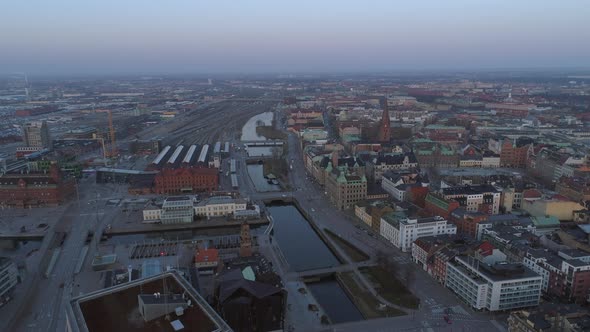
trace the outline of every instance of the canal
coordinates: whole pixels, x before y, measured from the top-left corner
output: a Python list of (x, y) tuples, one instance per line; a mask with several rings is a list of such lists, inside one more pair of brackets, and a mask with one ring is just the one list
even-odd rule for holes
[(273, 232), (280, 248), (291, 269), (298, 272), (302, 271), (325, 268), (340, 265), (340, 262), (319, 236), (300, 212), (295, 205), (287, 204), (289, 205), (272, 205), (268, 206), (268, 210), (274, 221)]
[(268, 179), (264, 178), (263, 169), (263, 165), (259, 164), (247, 164), (247, 170), (248, 174), (254, 185), (257, 192), (280, 191), (281, 189), (280, 185), (276, 184), (272, 184), (268, 183)]
[(363, 320), (364, 319), (361, 313), (341, 287), (337, 280), (333, 279), (329, 279), (323, 281), (307, 284), (308, 289), (310, 290), (314, 297), (325, 311), (331, 322), (335, 324), (347, 322)]
[(256, 126), (268, 126), (272, 125), (272, 121), (274, 116), (274, 112), (265, 112), (254, 116), (249, 119), (243, 127), (242, 130), (241, 141), (263, 141), (267, 139), (263, 136), (259, 135), (256, 131)]

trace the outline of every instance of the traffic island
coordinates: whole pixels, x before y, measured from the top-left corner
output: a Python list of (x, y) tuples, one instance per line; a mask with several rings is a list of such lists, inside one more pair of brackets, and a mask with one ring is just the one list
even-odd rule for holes
[(410, 309), (418, 309), (420, 301), (415, 295), (411, 293), (403, 283), (392, 274), (388, 272), (380, 266), (373, 266), (371, 267), (365, 267), (359, 268), (359, 271), (368, 277), (371, 283), (374, 285), (375, 289), (383, 298), (391, 303)]
[(398, 309), (387, 306), (379, 301), (367, 290), (361, 287), (355, 279), (353, 272), (347, 272), (345, 273), (338, 273), (337, 278), (343, 288), (348, 294), (356, 306), (361, 312), (365, 319), (369, 319), (401, 316), (406, 315), (406, 313)]
[(341, 248), (348, 257), (354, 262), (360, 262), (368, 260), (369, 256), (365, 253), (352, 244), (328, 229), (324, 228), (325, 232), (332, 241), (335, 242), (337, 246)]

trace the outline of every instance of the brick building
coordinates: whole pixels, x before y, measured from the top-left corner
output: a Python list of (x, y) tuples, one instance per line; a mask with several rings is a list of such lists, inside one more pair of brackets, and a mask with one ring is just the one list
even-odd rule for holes
[(426, 194), (425, 205), (425, 210), (434, 215), (440, 216), (446, 219), (448, 219), (452, 211), (460, 207), (460, 203), (454, 200), (446, 199), (439, 195), (432, 193)]
[(462, 208), (458, 208), (453, 211), (450, 215), (449, 221), (456, 225), (458, 234), (464, 235), (473, 238), (477, 238), (478, 228), (479, 223), (488, 219), (488, 215), (478, 211), (472, 212), (466, 210)]
[(56, 164), (52, 164), (48, 172), (24, 173), (10, 173), (0, 176), (0, 205), (2, 206), (22, 208), (29, 207), (56, 206), (63, 203), (65, 200), (73, 195), (75, 191), (75, 180), (72, 178), (64, 177)]
[(218, 170), (214, 168), (180, 168), (176, 169), (163, 169), (155, 178), (155, 186), (154, 191), (159, 194), (176, 194), (202, 192), (211, 192), (218, 189)]
[(527, 164), (528, 156), (532, 148), (532, 144), (527, 141), (515, 140), (517, 141), (512, 141), (506, 137), (503, 142), (501, 147), (500, 156), (500, 163), (501, 167), (505, 167), (526, 168)]

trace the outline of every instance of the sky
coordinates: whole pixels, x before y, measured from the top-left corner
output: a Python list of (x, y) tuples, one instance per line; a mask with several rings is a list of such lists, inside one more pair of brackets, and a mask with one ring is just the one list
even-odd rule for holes
[(405, 70), (446, 70), (512, 68), (553, 68), (590, 67), (590, 4), (584, 0), (537, 1), (521, 0), (438, 0), (390, 1), (302, 0), (295, 1), (217, 0), (35, 0), (13, 1), (5, 0), (0, 2), (0, 73), (24, 72), (36, 74), (188, 73), (311, 72), (371, 72)]

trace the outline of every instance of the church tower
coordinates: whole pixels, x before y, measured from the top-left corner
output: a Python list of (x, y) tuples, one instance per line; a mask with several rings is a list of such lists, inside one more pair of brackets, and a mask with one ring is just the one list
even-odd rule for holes
[(241, 225), (240, 238), (240, 246), (239, 253), (240, 257), (248, 257), (252, 256), (252, 245), (250, 233), (250, 229), (249, 225), (245, 222)]
[(381, 143), (388, 143), (390, 142), (391, 134), (390, 119), (388, 109), (388, 104), (387, 99), (386, 97), (382, 103), (383, 111), (383, 112), (381, 121), (377, 138), (377, 141)]

